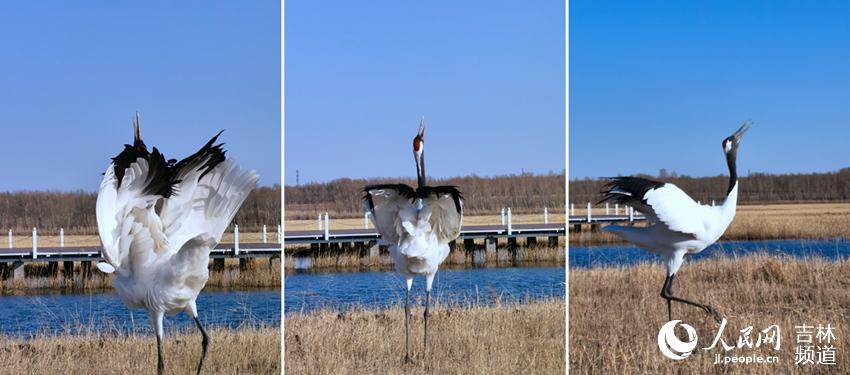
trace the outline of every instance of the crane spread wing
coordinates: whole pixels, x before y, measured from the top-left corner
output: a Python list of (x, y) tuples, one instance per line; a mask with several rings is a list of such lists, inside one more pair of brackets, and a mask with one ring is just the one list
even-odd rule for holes
[(382, 241), (387, 244), (398, 244), (399, 240), (404, 234), (400, 212), (417, 212), (411, 202), (415, 197), (415, 193), (412, 188), (404, 184), (383, 184), (381, 185), (372, 185), (364, 188), (364, 208), (368, 213), (373, 224), (381, 236)]
[(250, 192), (255, 188), (259, 177), (254, 171), (243, 171), (232, 159), (227, 159), (221, 144), (215, 145), (219, 133), (194, 154), (173, 165), (173, 171), (175, 183), (174, 192), (163, 204), (160, 214), (170, 249), (177, 251), (188, 241), (199, 236), (211, 239), (213, 246), (220, 241), (221, 236)]
[(430, 210), (429, 221), (432, 231), (436, 234), (437, 238), (440, 243), (447, 243), (458, 238), (462, 224), (463, 208), (463, 199), (457, 188), (453, 186), (421, 187), (417, 192), (418, 196), (423, 199), (423, 210)]
[[(196, 153), (180, 162), (166, 161), (163, 155), (155, 148), (149, 153), (141, 141), (132, 146), (126, 145), (124, 149), (113, 161), (104, 174), (97, 198), (97, 215), (98, 229), (103, 245), (103, 256), (114, 269), (124, 272), (132, 267), (142, 265), (164, 253), (176, 252), (192, 239), (198, 237), (214, 246), (259, 178), (255, 172), (241, 170), (234, 161), (225, 158), (221, 145), (214, 145), (217, 135)], [(155, 208), (160, 199), (163, 203), (158, 215)]]
[(711, 214), (710, 209), (697, 203), (683, 191), (673, 184), (660, 182), (637, 177), (615, 177), (606, 185), (607, 189), (603, 193), (603, 198), (600, 202), (613, 202), (631, 205), (647, 216), (649, 220), (667, 226), (670, 230), (695, 236), (703, 232), (705, 228), (705, 218)]
[[(145, 149), (127, 145), (124, 149), (113, 161), (105, 172), (99, 191), (96, 206), (96, 214), (99, 234), (103, 245), (103, 255), (107, 262), (117, 269), (126, 268), (129, 262), (135, 260), (137, 256), (143, 257), (164, 251), (167, 246), (160, 220), (155, 214), (154, 207), (158, 200), (171, 194), (171, 176), (167, 162), (161, 153), (155, 148), (150, 153)], [(140, 242), (147, 244), (144, 249), (151, 254), (131, 254)]]

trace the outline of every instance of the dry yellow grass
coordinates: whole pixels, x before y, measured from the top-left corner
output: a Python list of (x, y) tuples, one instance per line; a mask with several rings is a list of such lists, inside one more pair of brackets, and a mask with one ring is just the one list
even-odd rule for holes
[[(837, 365), (808, 367), (808, 371), (840, 373), (850, 373), (850, 315), (850, 292), (850, 262), (768, 257), (756, 254), (742, 258), (715, 258), (685, 265), (679, 273), (673, 290), (675, 295), (713, 305), (729, 321), (722, 338), (728, 343), (736, 343), (742, 329), (752, 324), (754, 341), (760, 331), (774, 324), (780, 325), (781, 343), (779, 352), (763, 347), (757, 349), (743, 348), (725, 352), (720, 344), (709, 352), (700, 349), (711, 346), (719, 325), (705, 313), (692, 307), (673, 303), (673, 317), (696, 328), (699, 341), (694, 355), (681, 361), (674, 361), (662, 356), (657, 345), (658, 330), (667, 320), (666, 303), (659, 295), (666, 274), (662, 266), (645, 264), (627, 268), (571, 269), (569, 273), (570, 369), (575, 374), (634, 373), (758, 373), (762, 374), (795, 373), (805, 369), (795, 366), (796, 325), (830, 324), (835, 328)], [(724, 355), (775, 355), (779, 357), (779, 364), (743, 364), (713, 365), (717, 353)]]
[[(724, 235), (723, 240), (755, 240), (778, 239), (825, 239), (839, 237), (850, 237), (850, 203), (812, 203), (810, 204), (783, 204), (749, 205), (739, 206), (734, 220)], [(569, 238), (571, 244), (604, 243), (616, 243), (621, 241), (617, 236), (606, 233), (589, 233), (586, 228), (582, 233), (576, 233), (571, 227)], [(587, 210), (576, 210), (577, 214), (584, 215)], [(603, 210), (593, 210), (597, 214), (601, 214)]]
[[(61, 290), (63, 291), (104, 290), (112, 288), (111, 275), (102, 274), (93, 266), (91, 277), (84, 279), (80, 276), (80, 266), (78, 262), (75, 266), (75, 273), (73, 278), (65, 278), (60, 270), (57, 276), (47, 276), (47, 264), (43, 262), (25, 265), (25, 278), (21, 280), (12, 279), (0, 280), (0, 294), (26, 294), (31, 292)], [(280, 259), (257, 258), (253, 260), (245, 270), (240, 269), (238, 259), (225, 259), (225, 269), (220, 271), (210, 271), (209, 279), (206, 285), (207, 289), (252, 288), (269, 288), (280, 287), (281, 277)]]
[[(14, 374), (156, 374), (156, 342), (154, 336), (136, 335), (110, 335), (86, 334), (77, 336), (41, 336), (27, 340), (0, 337), (0, 365), (3, 373)], [(280, 329), (276, 327), (245, 327), (234, 330), (212, 328), (208, 331), (211, 340), (209, 350), (203, 369), (204, 374), (279, 374), (281, 366), (280, 355)], [(163, 342), (163, 352), (167, 374), (194, 374), (201, 351), (201, 337), (195, 330), (165, 335)]]
[[(101, 246), (100, 238), (96, 235), (66, 235), (64, 237), (64, 245), (67, 247), (97, 247)], [(49, 233), (39, 232), (37, 240), (39, 247), (59, 247), (60, 243), (60, 236), (56, 233)], [(27, 233), (13, 233), (13, 247), (18, 248), (32, 248), (32, 232)], [(262, 243), (262, 233), (239, 233), (240, 243)], [(269, 227), (267, 233), (267, 241), (270, 243), (277, 243), (277, 227)], [(224, 233), (220, 242), (223, 244), (232, 244), (234, 237), (232, 230)], [(4, 248), (8, 246), (8, 240), (7, 233), (3, 232), (0, 238), (0, 243)]]
[[(359, 229), (364, 229), (364, 219), (362, 216), (358, 218), (336, 218), (329, 216), (330, 230)], [(499, 212), (493, 215), (483, 216), (464, 216), (463, 221), (463, 225), (501, 225), (501, 218)], [(316, 219), (310, 220), (296, 220), (286, 219), (285, 223), (287, 231), (294, 230), (318, 230), (318, 224)], [(539, 214), (512, 214), (512, 224), (532, 224), (543, 223), (544, 219), (542, 209)], [(565, 218), (564, 213), (555, 213), (550, 210), (548, 217), (550, 223), (564, 222)], [(375, 228), (370, 221), (369, 228)]]
[(519, 305), (490, 307), (460, 307), (433, 306), (429, 320), (429, 348), (427, 362), (422, 359), (423, 308), (412, 308), (411, 331), (411, 352), (413, 363), (404, 365), (404, 320), (403, 307), (399, 306), (385, 310), (366, 310), (341, 313), (324, 311), (302, 315), (297, 313), (285, 315), (285, 373), (290, 374), (516, 374), (563, 374), (565, 370), (564, 300), (552, 300)]

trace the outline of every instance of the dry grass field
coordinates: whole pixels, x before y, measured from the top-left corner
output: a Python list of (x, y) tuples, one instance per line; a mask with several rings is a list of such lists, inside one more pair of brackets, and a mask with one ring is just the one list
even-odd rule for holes
[[(15, 280), (11, 278), (4, 280), (0, 279), (0, 294), (27, 294), (32, 292), (61, 290), (66, 292), (73, 291), (79, 291), (104, 290), (112, 288), (111, 276), (102, 273), (93, 266), (91, 277), (84, 279), (80, 276), (80, 266), (78, 262), (75, 266), (75, 273), (73, 278), (64, 278), (61, 271), (55, 276), (47, 276), (47, 263), (25, 265), (25, 278), (21, 280)], [(225, 259), (225, 269), (220, 271), (210, 271), (210, 276), (205, 288), (208, 289), (272, 288), (281, 286), (281, 278), (280, 259), (257, 258), (253, 261), (246, 270), (241, 270), (237, 259)]]
[[(330, 212), (329, 216), (330, 230), (357, 229), (364, 229), (364, 219), (362, 216), (358, 218), (334, 218)], [(501, 225), (501, 217), (498, 211), (494, 215), (482, 216), (463, 216), (463, 225)], [(318, 218), (310, 220), (293, 220), (287, 219), (285, 222), (285, 230), (318, 230)], [(540, 214), (512, 214), (512, 224), (530, 224), (543, 223), (544, 219), (542, 208)], [(558, 213), (551, 209), (548, 214), (549, 223), (565, 222), (565, 217), (563, 212)], [(375, 228), (370, 221), (369, 228)]]
[[(645, 373), (736, 373), (781, 374), (803, 372), (826, 373), (850, 373), (850, 295), (850, 261), (831, 262), (819, 259), (807, 260), (771, 257), (757, 254), (741, 258), (716, 258), (685, 264), (677, 276), (673, 290), (675, 295), (713, 305), (728, 321), (722, 337), (728, 343), (735, 345), (742, 329), (751, 325), (754, 343), (761, 330), (775, 324), (780, 326), (780, 352), (762, 347), (757, 349), (745, 347), (725, 352), (720, 344), (709, 352), (700, 349), (710, 346), (720, 326), (705, 313), (692, 307), (673, 303), (673, 317), (695, 327), (698, 338), (697, 350), (683, 361), (674, 361), (663, 356), (658, 349), (657, 340), (659, 329), (667, 320), (666, 303), (659, 295), (666, 274), (662, 266), (644, 264), (626, 268), (571, 269), (569, 275), (570, 369), (574, 374)], [(803, 325), (829, 324), (834, 327), (836, 366), (819, 365), (795, 366), (796, 326)], [(714, 364), (716, 354), (745, 356), (753, 354), (778, 356), (779, 364)]]
[(563, 374), (565, 370), (565, 356), (564, 300), (553, 300), (518, 305), (487, 307), (462, 307), (433, 306), (429, 320), (429, 348), (427, 361), (422, 359), (423, 308), (413, 308), (411, 323), (411, 353), (414, 363), (404, 364), (404, 322), (403, 305), (385, 310), (364, 310), (341, 313), (327, 311), (305, 314), (287, 314), (285, 318), (285, 373), (291, 374)]
[[(85, 334), (62, 336), (40, 336), (27, 340), (0, 337), (0, 372), (11, 374), (156, 374), (156, 337), (145, 335), (113, 335)], [(245, 327), (235, 330), (209, 328), (210, 347), (203, 369), (203, 374), (279, 374), (281, 366), (280, 349), (280, 329), (276, 327)], [(162, 347), (167, 374), (194, 374), (201, 351), (201, 337), (196, 331), (165, 334)]]
[[(808, 204), (781, 204), (749, 205), (739, 206), (734, 220), (722, 238), (724, 240), (756, 240), (779, 239), (825, 239), (839, 237), (850, 238), (850, 203), (810, 203)], [(606, 233), (591, 233), (585, 229), (582, 233), (576, 233), (570, 228), (571, 232), (569, 238), (571, 244), (615, 243), (622, 242), (619, 237)], [(586, 210), (577, 210), (576, 215), (586, 215)], [(602, 214), (604, 209), (595, 209), (593, 214)]]

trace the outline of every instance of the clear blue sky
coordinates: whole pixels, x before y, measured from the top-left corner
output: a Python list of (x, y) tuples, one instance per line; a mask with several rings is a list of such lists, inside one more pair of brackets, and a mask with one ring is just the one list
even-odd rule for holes
[(720, 143), (746, 119), (755, 121), (739, 150), (739, 171), (786, 173), (828, 171), (850, 166), (850, 1), (609, 1), (574, 0), (570, 4), (570, 177), (593, 177), (644, 172), (656, 175), (661, 167), (694, 176), (727, 174)]
[(96, 190), (110, 157), (119, 153), (123, 144), (132, 142), (131, 117), (136, 110), (141, 111), (143, 136), (149, 146), (157, 146), (167, 157), (180, 158), (190, 155), (221, 128), (228, 152), (247, 168), (259, 170), (263, 186), (280, 182), (280, 3), (276, 1), (222, 2), (192, 1), (111, 2), (107, 1), (16, 1), (0, 3), (0, 33), (2, 40), (0, 58), (0, 190)]
[(430, 176), (497, 175), (526, 172), (560, 172), (564, 167), (564, 3), (559, 1), (435, 1), (419, 2), (397, 1), (291, 1), (286, 4), (286, 115), (285, 184), (295, 184), (295, 169), (300, 170), (301, 183), (349, 177), (416, 177), (411, 145), (421, 114), (426, 116), (426, 171)]

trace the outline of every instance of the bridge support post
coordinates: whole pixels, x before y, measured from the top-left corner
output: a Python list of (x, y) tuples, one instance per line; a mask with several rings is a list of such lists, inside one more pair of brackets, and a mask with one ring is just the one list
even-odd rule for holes
[(464, 247), (465, 251), (473, 251), (475, 248), (474, 239), (470, 238), (465, 238), (464, 240), (463, 238)]
[(67, 279), (73, 278), (73, 275), (74, 265), (73, 261), (64, 261), (63, 264), (63, 277)]
[(497, 239), (494, 237), (489, 237), (485, 238), (485, 250), (487, 259), (492, 259), (490, 260), (496, 259), (497, 253), (496, 255), (497, 247)]
[(508, 237), (508, 253), (510, 253), (511, 257), (511, 261), (512, 263), (516, 263), (516, 256), (517, 250), (516, 237)]
[(351, 252), (352, 250), (352, 244), (349, 242), (344, 242), (342, 243), (341, 244), (341, 252), (346, 253), (346, 254)]
[(248, 270), (252, 262), (252, 258), (244, 257), (240, 258), (239, 259), (239, 265), (240, 271), (244, 271)]
[(225, 259), (223, 258), (216, 258), (214, 259), (213, 260), (213, 271), (223, 271), (225, 268)]
[(548, 237), (548, 246), (554, 248), (558, 247), (559, 243), (559, 238), (556, 236), (552, 236)]
[(526, 247), (533, 247), (537, 245), (537, 238), (535, 237), (526, 237), (525, 243), (526, 245)]
[(590, 231), (593, 232), (599, 232), (601, 227), (600, 228), (600, 224), (591, 224), (590, 227)]
[(575, 224), (574, 223), (572, 232), (575, 233), (581, 233), (582, 231), (582, 225), (580, 224)]
[(369, 243), (369, 257), (372, 258), (376, 258), (380, 256), (380, 246), (377, 241), (374, 241)]
[(24, 263), (20, 261), (16, 261), (11, 264), (13, 271), (13, 279), (16, 280), (23, 280), (25, 276)]
[(508, 248), (511, 253), (515, 255), (517, 248), (517, 238), (515, 237), (510, 237), (507, 239), (508, 243)]
[(456, 240), (453, 240), (448, 243), (448, 244), (450, 251), (451, 252), (452, 252), (456, 251), (457, 245)]
[(91, 277), (92, 273), (91, 269), (92, 263), (91, 261), (82, 261), (81, 264), (80, 270), (81, 270), (80, 274), (83, 279), (87, 279)]
[(47, 276), (50, 277), (54, 277), (58, 276), (58, 262), (48, 262), (47, 272)]

